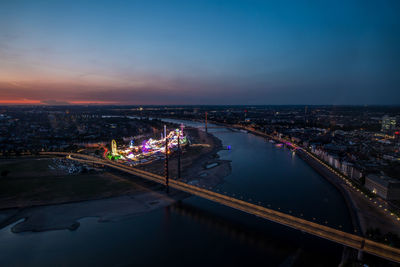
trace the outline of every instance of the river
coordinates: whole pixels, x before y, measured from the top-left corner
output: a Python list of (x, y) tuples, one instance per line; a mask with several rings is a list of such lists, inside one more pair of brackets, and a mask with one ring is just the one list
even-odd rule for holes
[[(0, 230), (0, 266), (14, 265), (49, 266), (89, 265), (103, 266), (146, 265), (158, 266), (163, 265), (188, 266), (199, 265), (247, 265), (290, 266), (294, 262), (299, 266), (337, 266), (341, 260), (343, 246), (315, 237), (197, 197), (190, 197), (181, 202), (168, 207), (115, 222), (98, 222), (98, 218), (84, 218), (80, 220), (80, 226), (76, 231), (62, 230), (34, 233), (23, 233), (15, 234), (10, 231), (12, 224)], [(247, 133), (222, 128), (208, 130), (221, 140), (224, 146), (230, 146), (231, 150), (223, 150), (219, 152), (220, 159), (231, 160), (232, 171), (218, 187), (220, 191), (294, 215), (333, 227), (351, 232), (351, 222), (347, 206), (342, 196), (335, 188), (287, 147), (277, 147), (263, 138)], [(200, 123), (185, 121), (187, 125), (200, 126)], [(173, 122), (183, 122), (174, 120), (167, 120)]]

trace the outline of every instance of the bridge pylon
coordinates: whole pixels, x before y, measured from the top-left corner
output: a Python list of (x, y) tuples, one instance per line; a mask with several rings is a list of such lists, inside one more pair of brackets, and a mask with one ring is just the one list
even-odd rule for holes
[(181, 177), (181, 153), (180, 140), (180, 136), (181, 132), (179, 129), (177, 142), (178, 150), (178, 178), (179, 181)]

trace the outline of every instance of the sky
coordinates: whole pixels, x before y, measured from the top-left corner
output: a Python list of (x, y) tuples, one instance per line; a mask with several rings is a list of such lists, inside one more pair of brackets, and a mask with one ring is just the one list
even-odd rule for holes
[(362, 105), (385, 104), (400, 105), (400, 1), (339, 0), (331, 1), (261, 1), (145, 0), (141, 1), (63, 0), (34, 1), (0, 0), (0, 104), (131, 104), (136, 105), (159, 104), (241, 104), (245, 105), (268, 104), (351, 104)]

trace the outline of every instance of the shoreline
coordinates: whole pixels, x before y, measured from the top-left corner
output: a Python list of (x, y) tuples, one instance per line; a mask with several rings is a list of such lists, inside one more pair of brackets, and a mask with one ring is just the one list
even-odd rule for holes
[(28, 208), (18, 209), (9, 209), (2, 212), (0, 219), (0, 230), (8, 226), (12, 225), (11, 230), (14, 233), (29, 232), (40, 232), (56, 230), (68, 230), (72, 231), (78, 229), (80, 225), (79, 220), (86, 218), (97, 218), (98, 222), (118, 221), (167, 206), (175, 202), (175, 198), (168, 195), (164, 192), (145, 191), (135, 194), (107, 198), (95, 200), (90, 200), (51, 205), (45, 205)]
[[(204, 132), (199, 129), (190, 129), (186, 130), (189, 135), (192, 142), (187, 151), (182, 153), (181, 160), (181, 178), (180, 180), (188, 183), (205, 185), (208, 187), (213, 187), (223, 182), (223, 178), (229, 174), (231, 169), (230, 165), (230, 161), (219, 159), (217, 152), (223, 149), (222, 145), (222, 141), (212, 134)], [(137, 168), (163, 176), (164, 174), (164, 160), (159, 160), (152, 163), (153, 164), (138, 166)], [(173, 154), (169, 159), (169, 175), (170, 179), (178, 179), (178, 154)], [(207, 168), (210, 164), (216, 164), (212, 168)]]
[(354, 229), (354, 233), (358, 233), (359, 235), (364, 236), (365, 230), (366, 232), (365, 225), (361, 221), (361, 216), (360, 211), (350, 192), (346, 188), (342, 181), (340, 181), (338, 177), (336, 177), (331, 173), (329, 171), (326, 167), (321, 165), (316, 161), (300, 150), (298, 154), (300, 158), (304, 161), (331, 184), (340, 192), (346, 204), (352, 223)]
[[(206, 138), (208, 143), (210, 143), (211, 151), (205, 151), (198, 156), (197, 158), (193, 159), (193, 155), (189, 155), (187, 159), (188, 163), (185, 170), (182, 172), (183, 176), (189, 178), (189, 181), (201, 178), (198, 174), (200, 172), (212, 172), (216, 169), (223, 167), (228, 170), (231, 167), (223, 166), (230, 162), (228, 161), (219, 160), (216, 155), (222, 148), (222, 142), (218, 138), (211, 134), (207, 134), (201, 138)], [(20, 209), (37, 207), (49, 205), (61, 205), (71, 203), (75, 203), (113, 198), (114, 197), (134, 195), (135, 193), (128, 189), (122, 193), (115, 193), (111, 191), (107, 191), (99, 194), (99, 195), (91, 197), (83, 197), (81, 198), (64, 196), (62, 199), (50, 200), (15, 200), (11, 201), (7, 199), (3, 199), (7, 205), (0, 206), (0, 211), (12, 209)], [(11, 163), (19, 160), (34, 160), (47, 159), (52, 157), (47, 157), (31, 155), (29, 157), (25, 156), (8, 158), (3, 160), (9, 160)], [(139, 169), (157, 169), (159, 165), (163, 165), (165, 160), (159, 160), (148, 164), (145, 164), (135, 167)], [(119, 174), (113, 170), (111, 171), (107, 171), (105, 172), (115, 176), (123, 176), (126, 174)], [(213, 168), (206, 169), (205, 166), (215, 162), (219, 164)], [(215, 177), (215, 174), (210, 176), (214, 180), (222, 180), (227, 174), (222, 177)], [(176, 155), (173, 155), (170, 159), (170, 167), (176, 159)], [(173, 165), (170, 169), (170, 178), (172, 178), (171, 172), (175, 169)], [(208, 180), (208, 176), (201, 176), (202, 179)], [(96, 173), (96, 175), (104, 175), (101, 173)], [(205, 184), (210, 185), (207, 180)], [(128, 175), (127, 180), (131, 179)], [(196, 131), (201, 132), (197, 128)], [(202, 169), (198, 167), (202, 165)], [(165, 168), (161, 168), (162, 172)]]
[[(306, 154), (299, 157), (303, 160), (312, 168), (325, 179), (337, 189), (342, 196), (346, 204), (348, 212), (350, 216), (354, 232), (364, 236), (366, 230), (366, 226), (365, 219), (361, 212), (361, 209), (359, 209), (353, 195), (341, 180), (335, 174), (330, 172), (326, 167), (320, 164), (315, 160), (311, 158)], [(222, 126), (228, 128), (247, 131), (247, 132), (264, 138), (271, 139), (278, 142), (284, 143), (285, 141), (270, 135), (257, 131), (257, 130), (241, 126), (242, 125), (232, 125), (224, 123), (210, 121), (208, 123)], [(204, 121), (198, 120), (192, 120), (194, 119), (188, 121), (200, 122)], [(291, 147), (294, 148), (298, 148), (292, 144)], [(302, 149), (298, 150), (303, 152)]]
[[(305, 159), (306, 155), (299, 156), (299, 157), (303, 160), (318, 173), (325, 179), (333, 185), (339, 192), (342, 196), (345, 202), (351, 219), (352, 225), (355, 230), (354, 232), (359, 234), (363, 236), (366, 230), (364, 225), (365, 224), (361, 222), (363, 218), (357, 205), (348, 189), (344, 187), (344, 185), (339, 179), (339, 177), (333, 177), (334, 173), (326, 172), (330, 170), (324, 170), (325, 166), (320, 165), (318, 162), (311, 161), (314, 159)], [(280, 142), (285, 142), (285, 141), (270, 135), (260, 132), (256, 130), (237, 125), (227, 125), (222, 123), (218, 123), (210, 122), (212, 123), (224, 126), (230, 128), (234, 128), (240, 130), (245, 130), (249, 133), (265, 138)], [(291, 148), (297, 148), (296, 146), (292, 145)], [(301, 148), (299, 151), (303, 152)]]
[(282, 143), (300, 151), (305, 154), (310, 158), (306, 163), (317, 171), (320, 175), (334, 186), (342, 195), (348, 208), (348, 211), (352, 220), (353, 228), (355, 228), (354, 232), (364, 237), (367, 233), (367, 230), (371, 228), (375, 229), (376, 227), (386, 233), (390, 232), (400, 234), (400, 229), (398, 226), (397, 221), (393, 221), (393, 218), (367, 201), (364, 195), (360, 195), (353, 189), (337, 174), (331, 171), (329, 167), (320, 163), (314, 156), (302, 148), (285, 140), (263, 133), (251, 128), (247, 128), (240, 125), (231, 125), (229, 126), (223, 123), (215, 123), (223, 126), (238, 129), (242, 129), (255, 135), (273, 140)]
[[(205, 151), (198, 156), (195, 154), (186, 158), (186, 165), (182, 172), (182, 177), (187, 179), (180, 179), (195, 185), (213, 187), (223, 182), (225, 176), (229, 175), (231, 169), (230, 162), (225, 160), (220, 160), (216, 153), (223, 149), (222, 141), (210, 133), (197, 129), (193, 129), (189, 132), (195, 132), (198, 136), (195, 137), (195, 143), (206, 140), (206, 143), (210, 145), (210, 149)], [(325, 168), (307, 155), (302, 150), (298, 150), (299, 157), (303, 160), (318, 173), (334, 186), (342, 195), (348, 209), (354, 231), (355, 232), (362, 235), (365, 233), (365, 223), (361, 222), (361, 215), (358, 207), (351, 194), (342, 182)], [(109, 196), (99, 196), (98, 198), (69, 201), (64, 201), (60, 203), (53, 203), (43, 202), (38, 204), (21, 207), (27, 209), (46, 206), (63, 205), (74, 203), (84, 203), (90, 201), (101, 201), (105, 199), (111, 199), (126, 196), (134, 196), (135, 193)], [(282, 142), (275, 137), (250, 129), (236, 125), (227, 125), (220, 123), (217, 124), (229, 128), (239, 129), (245, 130), (249, 133), (262, 137), (271, 139)], [(160, 171), (160, 168), (163, 164), (163, 159), (148, 165), (139, 166), (139, 168), (148, 170), (151, 169)], [(170, 165), (174, 165), (174, 159), (176, 162), (176, 154), (170, 159)], [(207, 168), (210, 164), (215, 164), (215, 167)], [(181, 195), (177, 198), (186, 198), (186, 195)], [(171, 167), (170, 173), (175, 170)], [(0, 211), (4, 211), (6, 209), (1, 209)], [(172, 174), (170, 178), (174, 178)], [(8, 210), (12, 209), (11, 206)], [(161, 168), (162, 173), (163, 168)]]
[[(118, 179), (125, 179), (140, 187), (139, 191), (112, 195), (112, 192), (105, 192), (97, 197), (59, 201), (38, 200), (33, 204), (31, 200), (17, 201), (17, 205), (9, 205), (0, 210), (0, 230), (18, 221), (20, 221), (12, 227), (11, 231), (15, 233), (30, 231), (35, 232), (64, 229), (75, 230), (79, 227), (79, 220), (88, 217), (96, 217), (100, 222), (117, 220), (133, 216), (167, 206), (177, 201), (190, 197), (190, 195), (172, 189), (167, 195), (163, 186), (158, 185), (150, 185), (136, 177), (132, 177), (121, 175), (117, 172), (113, 174)], [(220, 160), (216, 154), (222, 149), (222, 141), (213, 135), (196, 129), (202, 139), (211, 145), (203, 149), (201, 155), (191, 154), (186, 159), (187, 170), (181, 173), (183, 177), (188, 177), (190, 183), (200, 179), (202, 185), (215, 186), (223, 181), (225, 176), (229, 174), (231, 169), (230, 165), (230, 161)], [(214, 167), (208, 168), (206, 167), (213, 163), (217, 163)], [(164, 160), (160, 160), (158, 164), (164, 164)], [(157, 168), (157, 164), (152, 164), (153, 168)], [(144, 165), (143, 168), (148, 168), (150, 165)], [(38, 159), (38, 157), (33, 157), (33, 159)]]
[[(356, 233), (364, 237), (367, 229), (364, 217), (354, 198), (353, 194), (349, 190), (343, 182), (338, 176), (331, 172), (324, 166), (320, 164), (314, 159), (310, 157), (305, 153), (304, 153), (302, 148), (297, 151), (301, 151), (298, 156), (339, 191), (345, 201), (354, 231), (353, 233)], [(209, 123), (239, 130), (244, 130), (250, 133), (264, 138), (271, 139), (278, 142), (285, 143), (285, 141), (275, 137), (258, 131), (254, 129), (250, 129), (246, 127), (239, 125), (231, 125), (224, 123), (209, 121)], [(292, 144), (291, 147), (296, 149), (297, 147)], [(201, 122), (203, 121), (197, 120), (190, 120), (192, 121)]]

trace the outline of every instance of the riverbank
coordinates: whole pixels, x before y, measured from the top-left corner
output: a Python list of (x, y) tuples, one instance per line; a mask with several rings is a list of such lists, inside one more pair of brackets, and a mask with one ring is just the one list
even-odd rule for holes
[[(178, 157), (177, 153), (172, 154), (169, 160), (169, 175), (170, 179), (176, 179), (195, 185), (213, 187), (223, 182), (225, 176), (229, 175), (231, 171), (230, 161), (219, 159), (217, 152), (223, 149), (221, 140), (209, 133), (193, 128), (184, 130), (188, 136), (191, 143), (190, 145), (184, 148), (181, 157), (181, 179), (178, 178)], [(137, 168), (163, 176), (165, 175), (165, 160), (159, 160), (148, 165), (138, 166)]]
[[(28, 158), (3, 159), (0, 163), (0, 170), (6, 172), (6, 176), (0, 177), (0, 209), (23, 208), (35, 206), (61, 204), (72, 202), (107, 198), (116, 196), (136, 194), (136, 185), (125, 174), (110, 170), (106, 171), (63, 159), (56, 159), (32, 157)], [(223, 177), (229, 174), (230, 170), (229, 161), (218, 160), (217, 153), (222, 148), (221, 141), (212, 135), (196, 129), (189, 129), (187, 133), (191, 141), (191, 145), (183, 149), (181, 160), (182, 180), (193, 183), (197, 180), (208, 186), (215, 186), (223, 181)], [(165, 160), (158, 161), (137, 167), (157, 174), (164, 175)], [(171, 179), (177, 179), (178, 173), (177, 169), (178, 161), (177, 153), (173, 153), (169, 160), (169, 173)], [(71, 168), (80, 170), (70, 174)], [(215, 164), (214, 168), (206, 168), (211, 164)]]
[(275, 137), (248, 127), (244, 127), (240, 125), (230, 125), (218, 123), (218, 125), (222, 125), (226, 127), (233, 128), (246, 131), (250, 133), (264, 138), (271, 139), (277, 142), (287, 145), (296, 150), (298, 155), (309, 165), (314, 169), (323, 177), (328, 181), (340, 192), (344, 199), (348, 209), (352, 223), (354, 229), (353, 232), (358, 234), (363, 235), (367, 229), (365, 225), (363, 217), (361, 215), (362, 210), (358, 208), (357, 204), (353, 196), (342, 180), (316, 161), (311, 158), (296, 145)]
[(15, 222), (19, 222), (10, 229), (13, 233), (28, 232), (39, 232), (53, 230), (63, 230), (61, 229), (76, 230), (79, 226), (79, 220), (88, 217), (97, 217), (99, 222), (117, 221), (137, 215), (141, 213), (148, 212), (163, 207), (167, 206), (177, 201), (162, 191), (156, 191), (144, 190), (133, 195), (128, 195), (97, 200), (92, 200), (53, 205), (45, 205), (22, 209), (11, 209), (0, 211), (0, 229)]
[(358, 207), (352, 195), (349, 191), (345, 189), (345, 184), (341, 179), (337, 177), (325, 167), (320, 164), (301, 150), (297, 150), (297, 155), (307, 163), (322, 176), (329, 181), (332, 185), (336, 187), (343, 197), (347, 205), (354, 230), (354, 233), (363, 236), (366, 230), (364, 222), (361, 222), (363, 219), (361, 215), (361, 211)]
[(242, 129), (247, 131), (252, 134), (279, 142), (294, 148), (297, 152), (301, 151), (309, 158), (302, 157), (306, 162), (328, 181), (337, 188), (342, 195), (347, 205), (352, 221), (354, 228), (353, 232), (361, 235), (365, 235), (368, 229), (381, 229), (381, 232), (388, 233), (394, 233), (400, 236), (400, 228), (398, 223), (392, 215), (382, 208), (372, 200), (360, 191), (351, 187), (344, 179), (334, 172), (330, 170), (330, 168), (320, 163), (313, 157), (309, 156), (309, 153), (300, 147), (288, 141), (257, 131), (257, 130), (239, 125), (229, 125), (218, 123), (220, 125), (231, 128)]
[[(66, 229), (74, 230), (79, 227), (79, 219), (87, 217), (98, 217), (100, 221), (117, 220), (170, 205), (174, 202), (185, 198), (190, 195), (173, 190), (166, 194), (163, 186), (156, 184), (152, 185), (134, 177), (130, 178), (123, 174), (113, 170), (99, 173), (68, 175), (49, 168), (51, 159), (43, 158), (32, 158), (23, 163), (29, 167), (11, 169), (8, 179), (11, 184), (2, 188), (4, 192), (0, 194), (0, 229), (17, 221), (21, 221), (12, 227), (12, 232), (39, 231)], [(182, 180), (192, 184), (215, 186), (223, 181), (224, 177), (230, 173), (230, 162), (218, 159), (217, 152), (222, 149), (221, 141), (212, 135), (196, 129), (187, 130), (193, 144), (184, 150), (181, 163), (182, 169)], [(151, 164), (140, 166), (141, 169), (160, 174), (164, 172), (164, 160), (160, 160)], [(170, 159), (170, 179), (176, 179), (178, 158), (175, 152)], [(17, 158), (3, 163), (17, 165), (21, 163)], [(80, 187), (89, 190), (85, 194), (79, 193)], [(12, 188), (19, 188), (19, 193), (13, 195)], [(4, 178), (2, 181), (4, 186), (7, 182)], [(24, 187), (17, 186), (22, 182)], [(83, 178), (90, 175), (88, 179)]]

